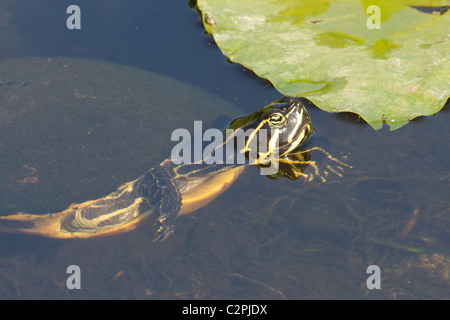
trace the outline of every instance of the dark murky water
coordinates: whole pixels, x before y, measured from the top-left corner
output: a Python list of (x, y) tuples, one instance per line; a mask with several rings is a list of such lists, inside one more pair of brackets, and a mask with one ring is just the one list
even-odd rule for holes
[[(260, 175), (256, 168), (249, 168), (229, 190), (209, 205), (177, 221), (175, 234), (162, 243), (152, 242), (154, 235), (144, 228), (117, 236), (79, 240), (57, 240), (17, 234), (0, 234), (0, 298), (51, 298), (246, 299), (354, 298), (359, 299), (450, 298), (449, 208), (450, 180), (449, 127), (450, 113), (448, 107), (434, 117), (421, 118), (394, 132), (374, 131), (368, 126), (346, 116), (329, 114), (314, 108), (309, 109), (315, 126), (321, 135), (350, 150), (353, 169), (346, 172), (344, 179), (330, 179), (326, 185), (317, 180), (307, 183), (302, 180), (272, 180)], [(196, 12), (180, 1), (131, 4), (125, 1), (77, 1), (82, 10), (82, 31), (68, 31), (65, 26), (67, 2), (36, 1), (7, 1), (0, 4), (0, 59), (30, 57), (75, 57), (103, 60), (167, 75), (212, 93), (250, 113), (278, 98), (279, 94), (264, 82), (243, 72), (238, 66), (229, 64), (204, 32)], [(117, 122), (108, 122), (118, 138), (131, 130), (130, 138), (124, 138), (120, 147), (106, 134), (94, 143), (105, 146), (97, 152), (72, 154), (69, 162), (67, 152), (56, 152), (48, 163), (42, 162), (36, 173), (36, 163), (24, 161), (36, 149), (42, 147), (39, 140), (16, 149), (15, 153), (1, 154), (2, 174), (0, 201), (3, 216), (17, 210), (35, 213), (61, 210), (72, 202), (88, 200), (101, 196), (156, 164), (167, 155), (163, 148), (170, 150), (170, 141), (152, 142), (155, 149), (139, 152), (139, 141), (132, 141), (148, 133), (156, 137), (149, 127), (128, 125), (126, 129)], [(82, 275), (82, 290), (68, 290), (66, 268), (74, 263), (80, 267)], [(381, 290), (367, 290), (367, 271), (369, 265), (379, 265), (381, 273)], [(109, 159), (103, 169), (88, 174), (79, 172), (81, 167)], [(93, 108), (84, 115), (94, 124), (104, 122), (104, 115)], [(23, 169), (23, 173), (13, 174), (5, 169), (7, 163)], [(153, 109), (140, 111), (144, 119), (152, 119)], [(134, 154), (117, 155), (116, 150), (126, 147)], [(0, 146), (12, 146), (13, 142), (1, 139)], [(33, 129), (43, 138), (42, 124)], [(32, 192), (33, 177), (40, 177)], [(52, 179), (41, 172), (54, 172)], [(58, 168), (59, 163), (66, 163), (66, 167)]]

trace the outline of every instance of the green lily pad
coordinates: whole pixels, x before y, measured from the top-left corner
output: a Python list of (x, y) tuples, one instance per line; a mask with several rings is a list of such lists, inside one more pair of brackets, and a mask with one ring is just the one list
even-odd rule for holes
[[(444, 14), (447, 1), (438, 0), (399, 0), (395, 1), (379, 0), (273, 0), (198, 0), (198, 6), (202, 13), (205, 28), (214, 38), (222, 52), (233, 62), (239, 63), (254, 71), (258, 75), (271, 81), (282, 94), (294, 96), (303, 96), (311, 100), (321, 109), (332, 112), (346, 111), (356, 113), (366, 120), (373, 128), (380, 129), (384, 121), (393, 129), (397, 129), (417, 116), (434, 114), (442, 108), (450, 94), (449, 82), (450, 66), (449, 60), (450, 44), (450, 12)], [(370, 5), (376, 5), (380, 14), (375, 11), (367, 10)], [(444, 8), (429, 9), (425, 6)], [(379, 22), (379, 29), (373, 28)]]

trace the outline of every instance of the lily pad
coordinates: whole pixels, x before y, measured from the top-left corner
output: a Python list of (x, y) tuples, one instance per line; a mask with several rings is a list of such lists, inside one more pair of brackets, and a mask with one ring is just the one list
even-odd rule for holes
[(364, 118), (373, 128), (380, 129), (384, 121), (393, 129), (397, 129), (417, 116), (434, 114), (442, 108), (450, 94), (449, 82), (450, 66), (449, 60), (450, 38), (448, 31), (450, 15), (445, 9), (446, 0), (400, 0), (396, 1), (376, 0), (306, 0), (300, 1), (286, 0), (263, 1), (259, 0), (198, 0), (198, 6), (202, 13), (205, 28), (214, 38), (222, 52), (233, 62), (239, 63), (254, 71), (258, 75), (271, 81), (282, 94), (294, 96), (305, 96), (322, 109), (331, 112), (353, 112)]

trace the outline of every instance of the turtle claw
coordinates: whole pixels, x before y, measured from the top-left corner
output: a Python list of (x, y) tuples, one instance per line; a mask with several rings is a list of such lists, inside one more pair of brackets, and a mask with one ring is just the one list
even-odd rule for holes
[(166, 227), (161, 226), (160, 227), (156, 233), (156, 236), (154, 240), (152, 241), (163, 241), (169, 237), (174, 231), (173, 228), (173, 226), (164, 226)]
[(158, 217), (158, 221), (160, 225), (156, 233), (156, 237), (153, 241), (162, 241), (168, 238), (174, 231), (174, 226), (176, 218), (178, 214), (178, 211), (174, 212), (170, 212), (165, 214), (160, 212), (160, 216)]

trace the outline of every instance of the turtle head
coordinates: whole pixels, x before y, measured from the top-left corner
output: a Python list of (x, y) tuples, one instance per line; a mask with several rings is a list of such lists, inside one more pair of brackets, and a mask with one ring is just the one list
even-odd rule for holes
[[(302, 102), (301, 98), (298, 98), (285, 96), (275, 101), (258, 111), (250, 115), (236, 119), (230, 124), (230, 129), (242, 129), (246, 132), (249, 128), (254, 130), (254, 134), (248, 136), (246, 146), (252, 145), (251, 142), (258, 142), (253, 144), (261, 147), (261, 141), (265, 141), (267, 148), (266, 156), (272, 154), (275, 149), (280, 157), (293, 151), (307, 140), (313, 131), (309, 114)], [(259, 133), (263, 133), (266, 135), (264, 140), (260, 140), (263, 135)], [(249, 146), (245, 151), (251, 151)], [(261, 151), (257, 154), (261, 155)]]
[[(271, 140), (277, 137), (279, 149), (279, 156), (284, 155), (289, 153), (304, 143), (308, 139), (312, 132), (311, 127), (311, 117), (300, 99), (291, 97), (284, 97), (269, 105), (271, 108), (265, 113), (261, 122), (266, 129), (271, 132)], [(269, 139), (269, 150), (271, 146), (271, 142)]]

